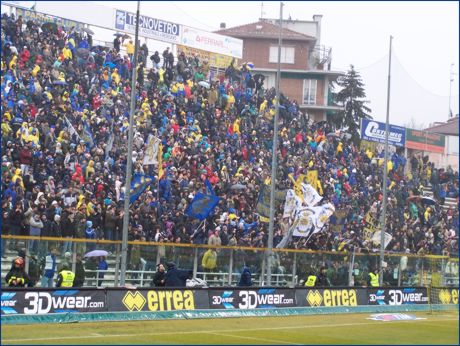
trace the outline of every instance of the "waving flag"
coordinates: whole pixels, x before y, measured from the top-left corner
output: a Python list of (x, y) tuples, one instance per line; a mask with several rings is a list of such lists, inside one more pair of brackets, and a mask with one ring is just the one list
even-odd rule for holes
[(206, 194), (209, 195), (215, 196), (216, 195), (211, 184), (207, 178), (205, 181), (206, 190)]
[(206, 195), (201, 193), (197, 193), (190, 204), (185, 211), (185, 214), (190, 217), (198, 219), (201, 221), (208, 217), (217, 205), (219, 201), (219, 197), (212, 195)]
[(150, 176), (146, 176), (142, 174), (136, 173), (135, 173), (132, 180), (131, 184), (130, 199), (130, 204), (134, 203), (147, 188), (150, 184), (154, 183), (155, 178)]
[(143, 161), (143, 165), (154, 165), (158, 164), (158, 158), (161, 154), (158, 153), (160, 140), (154, 136), (153, 135), (149, 135), (146, 151), (145, 150), (145, 155)]

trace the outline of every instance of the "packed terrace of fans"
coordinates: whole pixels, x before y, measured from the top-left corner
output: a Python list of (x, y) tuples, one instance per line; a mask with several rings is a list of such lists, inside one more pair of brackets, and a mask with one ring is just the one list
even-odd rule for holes
[[(91, 35), (51, 25), (46, 26), (2, 15), (1, 93), (2, 137), (2, 234), (121, 240), (132, 65), (134, 47), (131, 38), (115, 37), (114, 49), (93, 45)], [(262, 222), (255, 211), (261, 186), (270, 184), (275, 89), (265, 90), (262, 76), (253, 73), (247, 65), (231, 65), (224, 73), (216, 74), (206, 61), (181, 53), (175, 57), (172, 52), (155, 53), (142, 46), (139, 55), (133, 153), (133, 172), (156, 177), (156, 182), (130, 206), (129, 240), (257, 247), (267, 247), (268, 223)], [(362, 149), (344, 136), (327, 134), (337, 132), (326, 122), (312, 124), (295, 101), (282, 96), (281, 100), (277, 186), (279, 190), (292, 188), (292, 179), (311, 170), (318, 170), (319, 181), (316, 187), (326, 202), (331, 202), (342, 215), (340, 224), (334, 216), (329, 226), (309, 239), (294, 237), (288, 247), (335, 251), (357, 249), (366, 253), (379, 249), (366, 235), (365, 229), (376, 227), (381, 213), (383, 152)], [(399, 152), (390, 156), (387, 232), (393, 236), (387, 251), (424, 254), (458, 254), (458, 208), (445, 210), (438, 205), (427, 205), (412, 196), (422, 194), (422, 186), (431, 185), (439, 204), (446, 197), (458, 198), (458, 172), (439, 169), (422, 157), (407, 159)], [(217, 207), (207, 219), (206, 228), (199, 226), (200, 222), (185, 215), (184, 210), (198, 192), (206, 193), (205, 180), (211, 183), (216, 194), (221, 198)], [(158, 166), (142, 164), (149, 134), (159, 137), (163, 145), (162, 162), (163, 175), (158, 178)], [(278, 244), (288, 227), (281, 206), (276, 210), (274, 246)], [(43, 255), (49, 250), (34, 242), (30, 252)], [(155, 68), (145, 69), (150, 58)], [(71, 250), (68, 243), (62, 248), (62, 253)]]

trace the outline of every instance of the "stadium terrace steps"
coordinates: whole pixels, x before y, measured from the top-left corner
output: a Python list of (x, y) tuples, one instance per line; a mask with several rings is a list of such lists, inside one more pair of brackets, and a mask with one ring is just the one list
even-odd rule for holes
[[(454, 209), (458, 208), (457, 199), (455, 198), (447, 197), (445, 198), (445, 202), (442, 206), (443, 210), (449, 210), (447, 209), (452, 208)], [(423, 187), (422, 193), (424, 196), (434, 198), (432, 187), (429, 185)]]

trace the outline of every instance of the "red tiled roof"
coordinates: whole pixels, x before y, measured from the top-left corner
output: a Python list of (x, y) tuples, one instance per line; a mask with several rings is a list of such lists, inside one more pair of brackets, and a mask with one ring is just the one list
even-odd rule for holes
[(459, 134), (459, 118), (458, 116), (452, 119), (451, 119), (445, 123), (436, 125), (425, 129), (427, 131), (440, 134), (458, 136)]
[[(259, 21), (257, 22), (243, 25), (231, 28), (219, 30), (215, 32), (219, 34), (226, 35), (234, 37), (247, 38), (255, 38), (259, 37), (264, 38), (278, 38), (279, 34), (279, 27), (270, 23), (263, 21)], [(282, 28), (282, 39), (287, 40), (310, 41), (315, 40), (315, 38), (310, 36), (304, 35), (294, 31), (288, 29)]]

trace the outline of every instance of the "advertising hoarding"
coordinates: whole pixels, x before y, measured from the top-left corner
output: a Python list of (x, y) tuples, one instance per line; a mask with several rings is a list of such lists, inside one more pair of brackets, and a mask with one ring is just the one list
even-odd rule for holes
[[(181, 25), (163, 20), (140, 15), (139, 31), (139, 35), (149, 38), (165, 42), (177, 44), (180, 43)], [(117, 9), (115, 15), (115, 29), (123, 31), (131, 34), (135, 34), (136, 18), (136, 14), (122, 10)]]
[(55, 290), (19, 290), (3, 291), (1, 295), (1, 314), (23, 314), (30, 315), (56, 313), (70, 313), (93, 312), (102, 312), (107, 311), (105, 291), (101, 290), (79, 290), (73, 289), (65, 290), (57, 289)]
[(180, 43), (186, 46), (202, 50), (238, 58), (242, 59), (243, 47), (243, 41), (235, 38), (218, 34), (208, 32), (187, 26), (183, 26), (181, 39)]
[(204, 309), (208, 308), (208, 299), (207, 291), (179, 289), (160, 290), (156, 289), (136, 289), (132, 290), (107, 290), (108, 311), (166, 311), (187, 310)]
[(445, 136), (440, 134), (430, 133), (420, 130), (406, 128), (406, 147), (410, 149), (422, 150), (424, 151), (436, 153), (444, 153), (445, 143)]
[[(380, 143), (385, 143), (385, 123), (379, 122), (373, 120), (365, 119), (361, 119), (361, 138), (368, 141)], [(406, 132), (404, 127), (389, 124), (389, 132), (388, 141), (389, 145), (395, 145), (393, 146), (404, 147), (405, 145), (405, 136)]]
[(429, 300), (428, 298), (427, 289), (422, 287), (415, 288), (380, 288), (376, 289), (368, 288), (368, 305), (397, 305), (420, 304), (428, 304)]
[(254, 289), (247, 289), (229, 290), (209, 290), (209, 307), (212, 309), (248, 309), (271, 308), (292, 307), (296, 307), (295, 295), (295, 291), (291, 289), (265, 288)]

